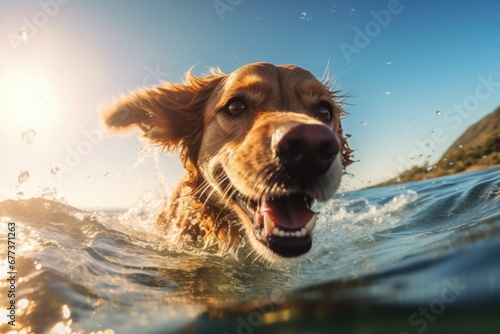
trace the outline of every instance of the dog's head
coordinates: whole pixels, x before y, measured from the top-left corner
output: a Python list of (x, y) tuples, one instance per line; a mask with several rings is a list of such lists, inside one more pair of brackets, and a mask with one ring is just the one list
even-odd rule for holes
[(343, 134), (340, 120), (344, 113), (334, 91), (316, 79), (310, 72), (293, 65), (276, 66), (268, 63), (256, 63), (242, 67), (228, 75), (213, 70), (211, 75), (201, 78), (188, 74), (184, 84), (167, 83), (160, 87), (142, 90), (118, 101), (105, 115), (106, 126), (115, 129), (124, 129), (134, 125), (140, 127), (151, 141), (171, 149), (180, 148), (189, 177), (189, 185), (193, 190), (193, 195), (212, 205), (225, 206), (237, 213), (246, 230), (248, 238), (258, 254), (271, 258), (276, 256), (293, 257), (306, 253), (312, 246), (311, 234), (316, 221), (316, 213), (310, 209), (314, 200), (324, 201), (330, 199), (338, 187), (345, 167), (351, 163), (351, 151)]

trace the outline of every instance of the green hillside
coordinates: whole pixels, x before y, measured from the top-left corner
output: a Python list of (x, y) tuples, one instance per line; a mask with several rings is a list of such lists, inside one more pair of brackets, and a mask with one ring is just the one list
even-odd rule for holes
[(395, 178), (378, 185), (380, 186), (402, 182), (406, 182), (432, 178), (447, 175), (490, 167), (500, 164), (500, 106), (497, 109), (470, 127), (453, 143), (436, 164), (431, 166), (427, 163), (423, 166), (416, 166), (409, 170), (405, 171)]

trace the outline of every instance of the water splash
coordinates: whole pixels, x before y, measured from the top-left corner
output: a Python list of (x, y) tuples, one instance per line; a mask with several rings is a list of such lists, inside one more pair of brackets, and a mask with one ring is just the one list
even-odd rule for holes
[(302, 13), (301, 11), (300, 18), (303, 19), (301, 20), (306, 19), (307, 15), (307, 13), (303, 11)]

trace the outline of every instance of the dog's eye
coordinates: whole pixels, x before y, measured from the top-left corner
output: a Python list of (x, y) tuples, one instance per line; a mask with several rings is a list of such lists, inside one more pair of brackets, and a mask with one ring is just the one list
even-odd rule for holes
[(228, 102), (225, 107), (225, 111), (229, 114), (235, 116), (240, 114), (246, 110), (246, 104), (242, 101), (238, 99), (233, 99)]
[(323, 104), (318, 105), (318, 106), (315, 111), (314, 118), (315, 118), (320, 121), (325, 122), (327, 122), (331, 120), (332, 118), (332, 114), (331, 107), (328, 105), (321, 103)]

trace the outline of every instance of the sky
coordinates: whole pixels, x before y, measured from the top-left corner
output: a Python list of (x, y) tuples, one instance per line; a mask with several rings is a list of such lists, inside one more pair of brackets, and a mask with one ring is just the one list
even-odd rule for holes
[(193, 74), (204, 75), (212, 65), (228, 73), (243, 65), (258, 61), (298, 65), (310, 71), (319, 78), (329, 75), (348, 97), (345, 108), (349, 115), (342, 123), (357, 162), (347, 169), (348, 175), (343, 178), (342, 189), (348, 191), (370, 186), (395, 176), (404, 169), (429, 161), (433, 163), (467, 128), (500, 105), (500, 5), (498, 1), (367, 0), (319, 1), (210, 0), (132, 1), (63, 0), (15, 1), (0, 0), (0, 199), (24, 199), (36, 196), (63, 198), (71, 205), (81, 208), (131, 207), (152, 192), (163, 192), (173, 187), (183, 172), (175, 153), (165, 154), (146, 146), (135, 134), (126, 137), (107, 133), (102, 126), (99, 111), (115, 98), (144, 86), (154, 86), (162, 81), (181, 82), (186, 71), (194, 65)]

